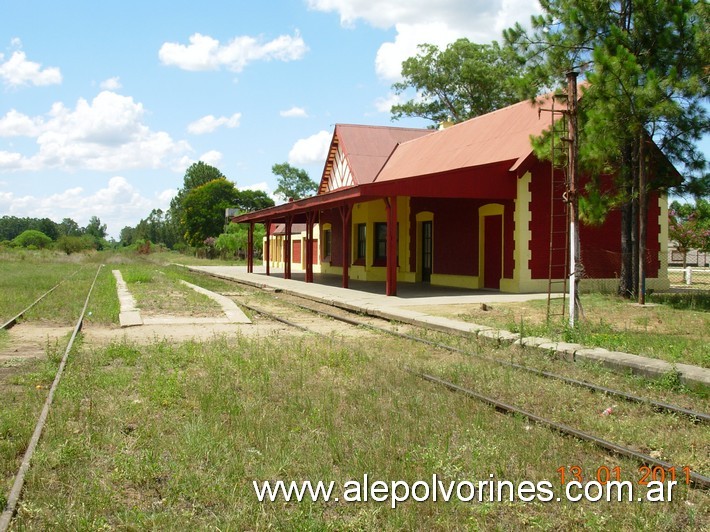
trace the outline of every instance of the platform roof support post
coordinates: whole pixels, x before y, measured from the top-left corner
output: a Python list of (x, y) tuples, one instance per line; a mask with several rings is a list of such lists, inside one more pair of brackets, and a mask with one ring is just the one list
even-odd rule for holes
[(291, 279), (291, 259), (292, 241), (291, 237), (292, 227), (292, 219), (289, 215), (286, 219), (285, 227), (284, 250), (284, 279)]
[(264, 252), (264, 258), (266, 275), (270, 277), (271, 243), (271, 224), (269, 220), (266, 220), (264, 224), (265, 226), (266, 244)]
[(342, 247), (342, 288), (348, 288), (349, 284), (349, 274), (351, 230), (352, 205), (348, 204), (340, 207), (339, 210), (341, 216), (342, 226), (342, 237), (341, 241)]
[(305, 279), (307, 283), (313, 283), (313, 265), (314, 261), (313, 246), (313, 235), (314, 225), (317, 213), (314, 211), (306, 213), (306, 272)]
[(386, 261), (386, 296), (395, 296), (397, 293), (397, 198), (394, 196), (385, 199), (387, 218)]
[(248, 230), (247, 255), (247, 273), (253, 273), (253, 268), (254, 246), (254, 222), (250, 222)]

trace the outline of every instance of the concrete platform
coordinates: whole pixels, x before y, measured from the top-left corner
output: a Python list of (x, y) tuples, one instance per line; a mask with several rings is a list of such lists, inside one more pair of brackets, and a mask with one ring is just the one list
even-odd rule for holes
[(221, 318), (180, 317), (172, 316), (143, 318), (134, 298), (130, 292), (119, 270), (113, 270), (112, 272), (116, 280), (118, 297), (120, 306), (119, 315), (119, 323), (121, 328), (146, 325), (153, 325), (230, 324), (251, 324), (252, 322), (240, 308), (229, 298), (182, 280), (181, 283), (219, 303), (226, 317)]
[(237, 323), (252, 324), (251, 320), (246, 315), (234, 302), (234, 301), (225, 296), (216, 293), (185, 281), (181, 280), (180, 282), (201, 294), (205, 295), (220, 305), (226, 317), (228, 323)]
[(118, 297), (120, 306), (119, 317), (119, 322), (121, 327), (127, 327), (144, 325), (141, 316), (135, 300), (126, 285), (119, 270), (111, 270), (116, 280)]
[(547, 298), (547, 294), (504, 294), (488, 290), (469, 290), (410, 283), (398, 283), (398, 296), (385, 296), (384, 282), (349, 281), (350, 289), (344, 289), (340, 286), (341, 280), (339, 276), (314, 274), (314, 283), (305, 283), (304, 274), (300, 272), (292, 274), (293, 280), (283, 279), (282, 271), (273, 269), (270, 276), (266, 276), (264, 268), (254, 266), (255, 273), (249, 274), (244, 266), (185, 266), (190, 269), (264, 289), (289, 293), (342, 308), (446, 332), (486, 337), (499, 342), (514, 342), (554, 353), (561, 358), (568, 360), (586, 360), (600, 363), (612, 369), (637, 374), (651, 378), (661, 378), (675, 372), (682, 383), (692, 388), (710, 388), (710, 369), (684, 364), (673, 364), (660, 360), (627, 353), (614, 352), (599, 348), (587, 348), (581, 345), (555, 341), (544, 338), (522, 338), (517, 334), (480, 325), (427, 314), (419, 310), (413, 310), (405, 307), (450, 304), (470, 304), (516, 302)]

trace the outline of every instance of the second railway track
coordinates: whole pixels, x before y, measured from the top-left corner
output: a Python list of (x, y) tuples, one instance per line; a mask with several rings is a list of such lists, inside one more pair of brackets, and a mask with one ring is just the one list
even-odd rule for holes
[[(611, 400), (625, 405), (621, 410), (628, 411), (636, 407), (645, 416), (650, 414), (642, 412), (649, 411), (657, 415), (671, 416), (672, 422), (697, 432), (697, 438), (701, 445), (700, 456), (707, 450), (708, 440), (707, 424), (710, 419), (710, 415), (706, 412), (644, 397), (625, 391), (513, 362), (504, 361), (480, 354), (474, 350), (453, 346), (416, 335), (416, 327), (387, 323), (382, 319), (359, 315), (312, 301), (280, 294), (268, 304), (243, 304), (253, 312), (295, 328), (324, 335), (323, 324), (314, 329), (312, 319), (306, 316), (315, 314), (378, 334), (387, 334), (408, 342), (422, 343), (433, 349), (461, 355), (469, 360), (469, 373), (455, 376), (464, 383), (458, 383), (414, 369), (405, 368), (417, 377), (484, 402), (503, 412), (522, 415), (532, 421), (567, 435), (590, 442), (612, 454), (625, 456), (651, 468), (661, 468), (665, 471), (679, 471), (685, 467), (688, 474), (688, 480), (695, 488), (710, 489), (710, 477), (691, 468), (695, 465), (674, 461), (672, 451), (667, 451), (671, 458), (665, 459), (645, 453), (644, 442), (638, 442), (634, 445), (620, 445), (594, 434), (530, 411), (531, 406), (514, 406), (505, 401), (472, 390), (466, 383), (476, 371), (474, 367), (492, 366), (514, 375), (525, 374), (539, 381), (551, 381), (556, 386), (569, 387), (569, 397), (574, 397), (577, 402), (582, 395), (595, 398), (597, 403), (607, 405)], [(703, 458), (699, 466), (703, 470), (710, 465)], [(334, 335), (344, 331), (331, 326)], [(490, 379), (500, 378), (504, 381), (510, 377), (494, 377), (489, 371)], [(520, 398), (525, 398), (525, 390), (518, 390)], [(599, 408), (600, 419), (605, 419), (601, 412), (603, 408)]]

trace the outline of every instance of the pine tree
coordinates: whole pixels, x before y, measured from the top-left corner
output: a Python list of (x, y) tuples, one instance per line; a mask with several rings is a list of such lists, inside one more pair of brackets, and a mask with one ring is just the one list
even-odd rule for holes
[(703, 2), (687, 0), (541, 0), (544, 14), (533, 18), (533, 31), (529, 34), (518, 25), (504, 34), (527, 64), (539, 87), (554, 84), (569, 70), (582, 70), (589, 82), (580, 105), (580, 165), (593, 176), (611, 172), (617, 175), (615, 196), (622, 211), (621, 247), (622, 257), (619, 293), (628, 297), (637, 295), (643, 303), (643, 280), (645, 269), (645, 227), (648, 192), (688, 186), (672, 169), (659, 164), (653, 141), (670, 160), (681, 164), (691, 172), (704, 169), (705, 161), (694, 144), (708, 128), (708, 117), (703, 105), (708, 96), (708, 76), (705, 68), (707, 53), (702, 43), (707, 41), (708, 9)]

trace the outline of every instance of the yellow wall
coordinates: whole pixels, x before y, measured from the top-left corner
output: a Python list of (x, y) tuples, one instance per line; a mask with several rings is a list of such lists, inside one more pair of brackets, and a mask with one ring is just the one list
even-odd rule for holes
[(659, 266), (658, 277), (655, 282), (657, 286), (649, 286), (647, 279), (647, 286), (656, 290), (665, 290), (670, 288), (670, 282), (668, 276), (668, 237), (669, 231), (668, 208), (668, 199), (667, 195), (659, 194), (659, 223), (660, 227), (659, 238)]
[[(387, 215), (384, 200), (379, 199), (368, 202), (364, 202), (354, 205), (352, 215), (351, 250), (351, 265), (349, 269), (349, 279), (375, 281), (386, 281), (386, 266), (373, 266), (374, 254), (374, 227), (376, 222), (387, 222)], [(409, 273), (409, 197), (397, 197), (397, 217), (399, 228), (399, 251), (398, 280), (412, 279), (410, 275), (400, 275)], [(357, 245), (357, 226), (362, 223), (366, 223), (366, 255), (364, 265), (352, 263), (356, 261)], [(342, 268), (337, 269), (342, 275)], [(333, 269), (329, 268), (329, 272)]]

